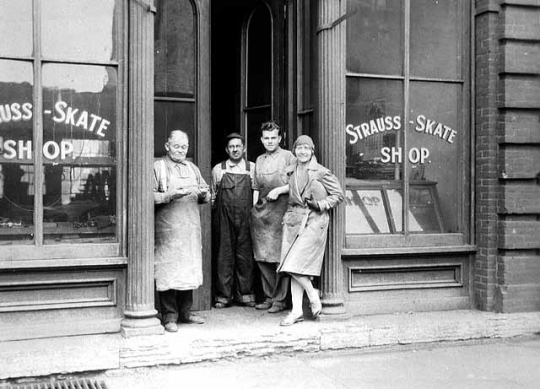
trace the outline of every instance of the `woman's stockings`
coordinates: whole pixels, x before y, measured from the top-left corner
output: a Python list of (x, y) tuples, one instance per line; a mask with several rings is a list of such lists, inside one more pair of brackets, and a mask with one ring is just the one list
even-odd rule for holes
[(303, 292), (306, 291), (309, 300), (312, 306), (319, 307), (320, 305), (320, 299), (317, 290), (313, 286), (309, 277), (310, 276), (292, 274), (291, 281), (291, 291), (293, 306), (293, 312), (296, 314), (300, 314), (302, 310)]
[(292, 311), (291, 313), (295, 316), (300, 316), (303, 310), (302, 309), (303, 295), (304, 289), (302, 285), (298, 282), (295, 276), (291, 276), (291, 287), (292, 307)]

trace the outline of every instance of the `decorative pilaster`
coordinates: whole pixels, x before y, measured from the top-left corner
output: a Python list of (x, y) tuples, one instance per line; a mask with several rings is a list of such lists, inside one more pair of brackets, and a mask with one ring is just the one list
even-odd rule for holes
[(128, 259), (126, 308), (124, 312), (125, 318), (122, 322), (122, 334), (126, 337), (163, 333), (163, 328), (156, 316), (157, 312), (154, 307), (154, 214), (152, 186), (153, 144), (153, 111), (154, 45), (154, 6), (141, 1), (129, 1), (129, 49), (127, 65), (129, 74), (128, 95), (128, 124), (127, 193)]
[[(318, 23), (317, 34), (318, 56), (318, 106), (317, 112), (319, 156), (322, 164), (332, 171), (344, 187), (345, 180), (345, 47), (346, 31), (345, 22), (341, 17), (345, 14), (346, 6), (345, 0), (318, 0)], [(330, 220), (328, 240), (322, 274), (322, 294), (323, 314), (334, 315), (345, 313), (343, 294), (343, 271), (341, 259), (341, 251), (344, 239), (345, 208), (341, 205), (332, 211)]]

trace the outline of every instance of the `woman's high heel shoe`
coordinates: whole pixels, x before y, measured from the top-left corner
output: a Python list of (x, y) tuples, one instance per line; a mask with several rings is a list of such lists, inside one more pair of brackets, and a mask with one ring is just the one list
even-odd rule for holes
[(303, 313), (301, 313), (298, 315), (293, 314), (293, 312), (291, 312), (281, 321), (280, 325), (283, 326), (289, 326), (299, 322), (301, 322), (304, 320)]
[(312, 316), (314, 320), (318, 319), (322, 311), (322, 304), (320, 300), (317, 301), (310, 304), (312, 313)]

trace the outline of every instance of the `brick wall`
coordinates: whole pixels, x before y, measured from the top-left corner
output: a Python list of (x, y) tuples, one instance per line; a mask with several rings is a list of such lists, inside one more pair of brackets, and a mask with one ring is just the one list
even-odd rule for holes
[(540, 188), (534, 179), (540, 171), (540, 0), (515, 0), (511, 1), (476, 1), (476, 126), (477, 144), (476, 167), (476, 227), (478, 250), (475, 269), (475, 294), (477, 307), (481, 309), (508, 312), (540, 310)]
[(499, 45), (499, 19), (500, 8), (496, 1), (476, 1), (475, 26), (475, 131), (476, 136), (475, 143), (476, 180), (475, 191), (475, 219), (476, 241), (478, 249), (474, 266), (474, 299), (477, 308), (483, 310), (492, 310), (495, 303), (495, 293), (498, 247), (498, 222), (497, 207), (499, 195), (499, 184), (497, 168), (497, 163), (499, 151), (497, 140), (497, 123), (499, 119), (498, 101)]

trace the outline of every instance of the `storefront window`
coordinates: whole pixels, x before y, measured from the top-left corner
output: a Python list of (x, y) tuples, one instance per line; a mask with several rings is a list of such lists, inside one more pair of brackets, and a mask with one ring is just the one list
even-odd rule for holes
[(32, 7), (32, 0), (21, 0), (17, 1), (9, 0), (0, 0), (0, 56), (31, 56), (33, 47)]
[[(118, 44), (118, 9), (115, 0), (53, 0), (46, 2), (24, 1), (0, 2), (2, 8), (0, 44), (0, 245), (35, 245), (34, 251), (1, 250), (0, 259), (20, 256), (26, 258), (59, 258), (65, 255), (76, 257), (119, 254), (118, 239), (119, 223), (117, 219), (118, 187), (118, 141), (121, 116), (119, 74), (121, 67), (115, 59), (115, 51)], [(79, 243), (117, 243), (95, 251), (82, 248)], [(45, 250), (44, 245), (75, 244), (69, 252)], [(34, 30), (40, 36), (33, 40)]]
[[(347, 196), (346, 227), (348, 242), (368, 242), (353, 238), (370, 235), (381, 236), (423, 234), (437, 234), (436, 245), (444, 244), (444, 234), (462, 236), (466, 229), (469, 141), (468, 62), (469, 2), (453, 1), (437, 2), (429, 0), (415, 1), (382, 1), (370, 2), (351, 0), (348, 4), (348, 12), (352, 15), (347, 21), (346, 191)], [(427, 238), (423, 240), (415, 239), (413, 245), (434, 244)], [(382, 247), (390, 241), (369, 239)], [(401, 239), (398, 244), (408, 243)]]
[(46, 64), (43, 68), (43, 142), (44, 166), (43, 215), (45, 243), (100, 242), (115, 239), (116, 213), (116, 108), (117, 76), (114, 67), (78, 65)]
[(33, 197), (34, 193), (34, 175), (32, 150), (33, 136), (32, 108), (33, 96), (33, 71), (32, 64), (27, 62), (6, 60), (0, 60), (0, 245), (10, 242), (15, 242), (19, 244), (32, 243), (34, 235), (33, 221), (34, 217)]
[[(156, 2), (157, 11), (154, 27), (155, 70), (154, 83), (155, 94), (154, 101), (154, 156), (159, 157), (165, 153), (164, 145), (170, 132), (176, 129), (184, 130), (191, 139), (191, 143), (195, 145), (196, 61), (195, 45), (196, 41), (194, 9), (189, 0), (160, 0)], [(195, 147), (190, 147), (187, 158), (193, 158)]]
[(42, 4), (42, 27), (43, 57), (48, 59), (52, 58), (82, 61), (108, 61), (114, 58), (113, 53), (114, 43), (113, 36), (115, 0), (48, 0)]

